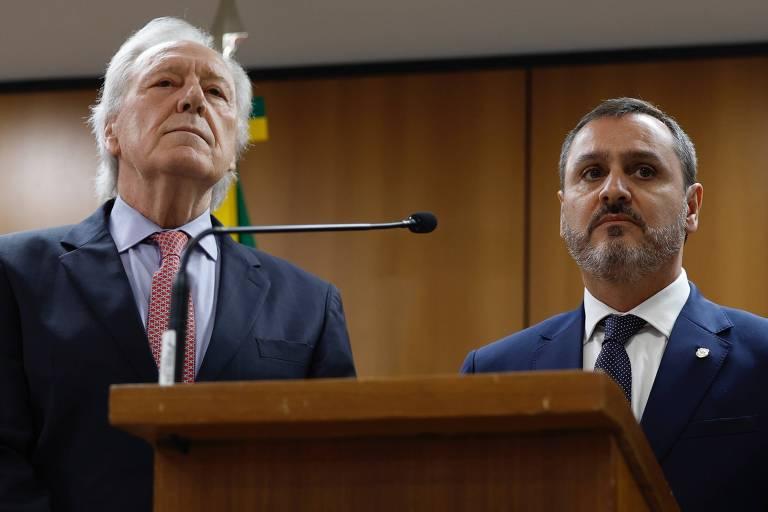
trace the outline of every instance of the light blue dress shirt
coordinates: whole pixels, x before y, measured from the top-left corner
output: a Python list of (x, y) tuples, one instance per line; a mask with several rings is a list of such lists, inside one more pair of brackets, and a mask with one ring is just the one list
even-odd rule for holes
[[(118, 196), (111, 212), (109, 222), (109, 229), (128, 277), (137, 307), (146, 331), (152, 276), (160, 265), (160, 251), (157, 245), (148, 238), (155, 233), (164, 230), (138, 212)], [(199, 370), (209, 343), (214, 325), (219, 265), (218, 256), (219, 250), (214, 236), (203, 238), (190, 257), (187, 269), (195, 318), (196, 358), (196, 372)], [(203, 214), (190, 222), (176, 229), (184, 232), (192, 238), (204, 230), (211, 227), (210, 211), (206, 210)]]

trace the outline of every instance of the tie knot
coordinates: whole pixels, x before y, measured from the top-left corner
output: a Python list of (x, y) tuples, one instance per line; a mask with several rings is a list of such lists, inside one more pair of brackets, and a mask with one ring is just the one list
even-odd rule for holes
[(634, 315), (610, 315), (604, 319), (605, 329), (605, 336), (604, 343), (608, 341), (613, 341), (623, 345), (648, 322)]
[(188, 235), (182, 231), (164, 231), (155, 233), (150, 237), (158, 246), (161, 252), (161, 259), (164, 259), (169, 256), (180, 256), (181, 253), (188, 241)]

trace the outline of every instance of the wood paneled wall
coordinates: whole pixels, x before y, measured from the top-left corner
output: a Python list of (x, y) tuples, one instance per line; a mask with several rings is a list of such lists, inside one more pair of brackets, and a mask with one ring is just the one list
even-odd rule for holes
[[(441, 223), (435, 233), (421, 237), (404, 231), (332, 234), (272, 235), (259, 238), (260, 248), (289, 260), (335, 283), (342, 291), (360, 375), (395, 375), (455, 372), (468, 350), (579, 304), (582, 292), (580, 276), (558, 236), (557, 161), (562, 139), (578, 118), (603, 99), (623, 95), (644, 97), (675, 116), (697, 145), (705, 193), (700, 229), (687, 243), (685, 265), (690, 277), (712, 300), (768, 315), (768, 272), (761, 263), (768, 258), (768, 207), (762, 200), (768, 189), (768, 143), (768, 57), (705, 60), (363, 77), (265, 82), (255, 92), (265, 97), (271, 139), (250, 149), (240, 168), (253, 223), (388, 221), (422, 209), (436, 212)], [(91, 191), (96, 159), (94, 146), (84, 122), (95, 91), (0, 94), (0, 233), (79, 221), (97, 206)]]
[(524, 76), (522, 70), (346, 79), (273, 82), (260, 86), (256, 92), (265, 98), (270, 126), (270, 141), (252, 147), (240, 169), (253, 221), (261, 223), (286, 222), (294, 223), (397, 220), (419, 210), (432, 210), (439, 218), (438, 230), (429, 235), (413, 235), (406, 231), (390, 232), (263, 236), (259, 246), (334, 282), (342, 292), (360, 375), (395, 375), (457, 371), (468, 349), (522, 327), (522, 259), (524, 152)]
[(80, 91), (0, 94), (0, 233), (46, 227), (80, 221), (98, 206), (93, 193), (93, 181), (97, 160), (95, 144), (85, 121), (89, 113), (88, 106), (95, 100), (96, 91)]

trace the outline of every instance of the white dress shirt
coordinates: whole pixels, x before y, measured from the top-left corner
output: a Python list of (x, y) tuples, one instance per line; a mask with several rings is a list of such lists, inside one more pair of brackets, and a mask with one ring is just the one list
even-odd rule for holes
[(624, 313), (619, 312), (599, 301), (585, 288), (584, 295), (585, 323), (585, 334), (583, 350), (583, 366), (585, 370), (593, 371), (604, 340), (604, 327), (598, 325), (601, 320), (611, 314), (632, 314), (645, 320), (647, 324), (634, 335), (625, 345), (631, 363), (632, 385), (631, 408), (637, 420), (641, 420), (659, 366), (674, 325), (690, 293), (690, 287), (685, 270), (681, 269), (680, 275), (671, 284), (628, 312)]
[[(152, 276), (159, 267), (161, 258), (159, 247), (147, 237), (164, 229), (158, 226), (129, 205), (118, 196), (111, 212), (109, 220), (109, 229), (118, 251), (130, 283), (135, 301), (146, 331)], [(218, 273), (218, 247), (214, 237), (210, 236), (203, 239), (190, 257), (187, 268), (194, 311), (195, 321), (196, 356), (196, 373), (199, 369), (211, 338), (214, 322)], [(211, 226), (210, 211), (206, 210), (201, 216), (176, 229), (184, 232), (191, 238)]]

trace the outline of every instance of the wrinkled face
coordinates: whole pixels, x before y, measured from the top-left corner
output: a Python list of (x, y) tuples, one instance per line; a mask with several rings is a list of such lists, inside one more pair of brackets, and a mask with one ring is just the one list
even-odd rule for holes
[(236, 116), (235, 86), (231, 75), (221, 56), (212, 50), (194, 42), (178, 42), (153, 47), (140, 56), (136, 62), (129, 86), (118, 115), (107, 125), (107, 148), (119, 160), (119, 174), (135, 172), (148, 182), (159, 174), (200, 181), (201, 185), (211, 188), (235, 164)]
[(563, 190), (558, 193), (561, 203), (561, 232), (569, 251), (583, 271), (601, 279), (632, 282), (652, 273), (680, 254), (687, 233), (697, 230), (698, 205), (689, 203), (690, 196), (685, 189), (681, 164), (674, 150), (674, 139), (668, 128), (658, 120), (645, 114), (630, 114), (619, 118), (607, 117), (591, 121), (575, 136), (566, 164)]

